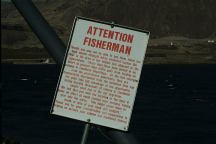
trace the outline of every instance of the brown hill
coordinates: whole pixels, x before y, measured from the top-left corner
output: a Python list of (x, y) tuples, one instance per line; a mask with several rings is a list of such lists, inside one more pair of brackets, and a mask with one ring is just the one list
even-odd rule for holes
[[(73, 20), (76, 15), (107, 21), (113, 21), (119, 24), (135, 27), (148, 30), (151, 32), (151, 37), (148, 50), (147, 51), (146, 63), (216, 63), (215, 43), (208, 44), (208, 40), (216, 40), (216, 13), (215, 9), (216, 1), (214, 0), (165, 0), (161, 1), (153, 0), (75, 0), (36, 0), (35, 4), (47, 20), (66, 44)], [(3, 59), (17, 59), (24, 58), (29, 59), (33, 58), (37, 59), (41, 57), (44, 58), (48, 58), (49, 56), (43, 48), (43, 47), (35, 36), (31, 31), (22, 17), (11, 3), (2, 3), (1, 8), (2, 14), (1, 12), (2, 44)], [(174, 46), (170, 47), (170, 43), (174, 43)]]

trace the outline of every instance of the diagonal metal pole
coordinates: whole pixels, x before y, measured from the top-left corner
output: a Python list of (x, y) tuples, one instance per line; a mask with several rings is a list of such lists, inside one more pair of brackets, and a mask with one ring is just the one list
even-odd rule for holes
[[(61, 66), (63, 62), (66, 49), (66, 47), (64, 44), (55, 32), (46, 21), (38, 10), (34, 5), (31, 0), (12, 0), (15, 6), (27, 22), (31, 28), (32, 30), (37, 36), (41, 42), (51, 55), (53, 58), (57, 63), (57, 64)], [(109, 135), (116, 144), (138, 144), (137, 140), (135, 138), (131, 133), (127, 133), (114, 130), (111, 130), (107, 128), (103, 128), (103, 129), (107, 135)], [(87, 132), (89, 131), (84, 132), (83, 138), (87, 139)], [(89, 128), (89, 124), (87, 128), (87, 131)]]
[(58, 64), (59, 65), (61, 66), (62, 62), (63, 62), (64, 56), (66, 50), (66, 46), (64, 44), (53, 29), (51, 27), (38, 10), (32, 2), (31, 0), (12, 0), (13, 3), (18, 10), (24, 18), (31, 28), (33, 32), (37, 35), (38, 38), (54, 59)]

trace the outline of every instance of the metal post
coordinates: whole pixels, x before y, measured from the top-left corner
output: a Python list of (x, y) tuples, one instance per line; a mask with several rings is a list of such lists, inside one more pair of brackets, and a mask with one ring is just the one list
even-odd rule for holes
[(88, 123), (86, 123), (85, 126), (82, 138), (81, 143), (82, 144), (86, 144), (87, 139), (90, 127), (90, 124)]
[(61, 65), (63, 61), (66, 48), (66, 47), (64, 44), (53, 29), (52, 29), (48, 23), (41, 14), (32, 2), (31, 0), (12, 0), (12, 1), (18, 10), (24, 18), (29, 25), (33, 31), (37, 36), (41, 42), (48, 51), (50, 54), (59, 65), (61, 66)]

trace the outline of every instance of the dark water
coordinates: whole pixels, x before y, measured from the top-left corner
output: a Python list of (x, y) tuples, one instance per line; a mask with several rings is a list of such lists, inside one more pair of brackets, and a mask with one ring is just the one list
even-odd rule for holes
[[(145, 65), (143, 69), (130, 125), (129, 131), (133, 133), (142, 144), (212, 144), (216, 143), (216, 65)], [(11, 137), (25, 144), (79, 144), (84, 126), (83, 123), (78, 121), (51, 115), (49, 113), (59, 73), (59, 67), (55, 65), (2, 65), (2, 132), (3, 136)], [(107, 144), (109, 143), (95, 128), (91, 128), (88, 144)]]

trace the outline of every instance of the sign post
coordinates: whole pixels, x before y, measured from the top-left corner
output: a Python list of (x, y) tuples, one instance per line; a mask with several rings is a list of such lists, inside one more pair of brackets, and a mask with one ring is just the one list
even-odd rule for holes
[(86, 123), (85, 126), (82, 138), (81, 143), (82, 144), (86, 144), (87, 139), (90, 127), (90, 124), (88, 123)]
[(76, 17), (71, 34), (70, 39), (64, 61), (52, 105), (51, 114), (62, 116), (82, 121), (87, 122), (83, 137), (83, 144), (85, 141), (90, 123), (116, 129), (124, 131), (128, 130), (130, 120), (134, 103), (143, 63), (149, 36), (149, 32), (119, 25), (80, 17)]

